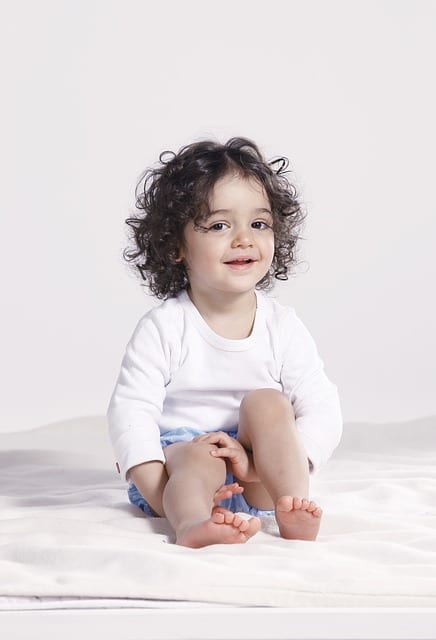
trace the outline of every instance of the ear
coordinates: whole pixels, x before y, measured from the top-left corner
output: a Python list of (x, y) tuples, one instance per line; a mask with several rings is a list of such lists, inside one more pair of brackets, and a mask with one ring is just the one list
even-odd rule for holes
[(175, 260), (175, 263), (181, 263), (183, 261), (184, 257), (182, 250), (180, 250), (179, 255)]

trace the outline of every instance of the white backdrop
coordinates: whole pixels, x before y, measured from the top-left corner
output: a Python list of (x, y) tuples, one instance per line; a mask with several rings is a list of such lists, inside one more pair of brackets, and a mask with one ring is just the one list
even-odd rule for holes
[(155, 2), (143, 0), (4, 0), (0, 3), (1, 113), (1, 366), (1, 431), (19, 430), (71, 417), (105, 413), (125, 346), (139, 317), (153, 304), (121, 261), (125, 240), (124, 219), (133, 212), (135, 182), (146, 166), (155, 162), (160, 151), (211, 136), (223, 142), (235, 134), (253, 138), (268, 156), (288, 155), (308, 215), (297, 275), (276, 290), (279, 300), (293, 305), (315, 337), (329, 377), (339, 386), (345, 421), (399, 421), (436, 414), (435, 335), (435, 207), (434, 184), (436, 136), (435, 43), (436, 3), (431, 1), (292, 1), (222, 0), (216, 3), (194, 0)]

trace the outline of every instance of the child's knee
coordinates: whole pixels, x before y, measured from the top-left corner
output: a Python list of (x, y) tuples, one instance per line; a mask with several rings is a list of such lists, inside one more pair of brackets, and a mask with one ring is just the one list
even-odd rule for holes
[(215, 445), (206, 443), (196, 442), (180, 442), (166, 446), (164, 451), (166, 459), (166, 467), (168, 475), (172, 475), (176, 470), (181, 470), (186, 467), (191, 468), (195, 466), (210, 464), (213, 465), (222, 461), (210, 455), (210, 451), (217, 448)]
[(189, 444), (188, 451), (189, 455), (194, 457), (210, 459), (214, 460), (217, 459), (210, 455), (211, 451), (218, 449), (217, 445), (208, 443), (198, 442), (190, 442)]
[(190, 464), (198, 462), (207, 461), (215, 462), (218, 460), (209, 454), (211, 451), (217, 449), (216, 445), (207, 443), (190, 441), (190, 442), (177, 443), (176, 445), (169, 445), (168, 450), (166, 453), (167, 465), (174, 467), (175, 464)]
[(287, 414), (294, 419), (295, 417), (292, 404), (287, 396), (279, 390), (268, 388), (264, 388), (248, 392), (244, 397), (241, 403), (241, 411), (245, 412), (249, 412), (256, 415), (279, 411)]

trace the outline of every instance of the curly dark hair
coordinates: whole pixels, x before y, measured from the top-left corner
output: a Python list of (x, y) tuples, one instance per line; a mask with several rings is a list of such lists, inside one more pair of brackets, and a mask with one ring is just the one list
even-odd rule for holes
[(246, 178), (252, 177), (262, 185), (268, 197), (272, 211), (275, 248), (272, 264), (268, 273), (257, 283), (256, 288), (269, 290), (273, 285), (273, 279), (287, 280), (291, 265), (296, 263), (296, 246), (305, 216), (295, 188), (285, 176), (289, 163), (287, 158), (279, 157), (267, 162), (254, 142), (244, 137), (233, 137), (224, 144), (208, 140), (201, 141), (182, 147), (177, 154), (167, 150), (160, 154), (158, 167), (146, 169), (140, 178), (135, 191), (136, 206), (142, 213), (125, 221), (131, 229), (130, 236), (133, 246), (123, 250), (124, 257), (147, 283), (150, 290), (157, 298), (166, 299), (175, 296), (190, 285), (184, 262), (175, 262), (183, 243), (183, 232), (186, 224), (192, 220), (197, 229), (202, 229), (200, 224), (209, 214), (209, 195), (216, 182), (226, 174), (235, 172)]

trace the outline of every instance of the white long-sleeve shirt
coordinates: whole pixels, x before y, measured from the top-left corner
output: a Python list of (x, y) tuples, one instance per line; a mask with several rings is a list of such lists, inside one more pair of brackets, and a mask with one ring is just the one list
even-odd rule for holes
[(160, 442), (161, 434), (182, 427), (194, 427), (207, 432), (237, 428), (240, 403), (247, 391), (264, 388), (272, 388), (285, 393), (292, 403), (296, 419), (296, 426), (314, 471), (326, 462), (338, 444), (342, 433), (342, 419), (337, 387), (327, 378), (313, 338), (293, 309), (284, 306), (256, 290), (257, 308), (253, 328), (249, 337), (237, 340), (224, 338), (211, 329), (190, 299), (186, 290), (149, 311), (140, 319), (127, 346), (120, 372), (108, 409), (109, 433), (121, 473), (125, 476), (130, 468), (141, 463), (154, 460), (166, 462)]

